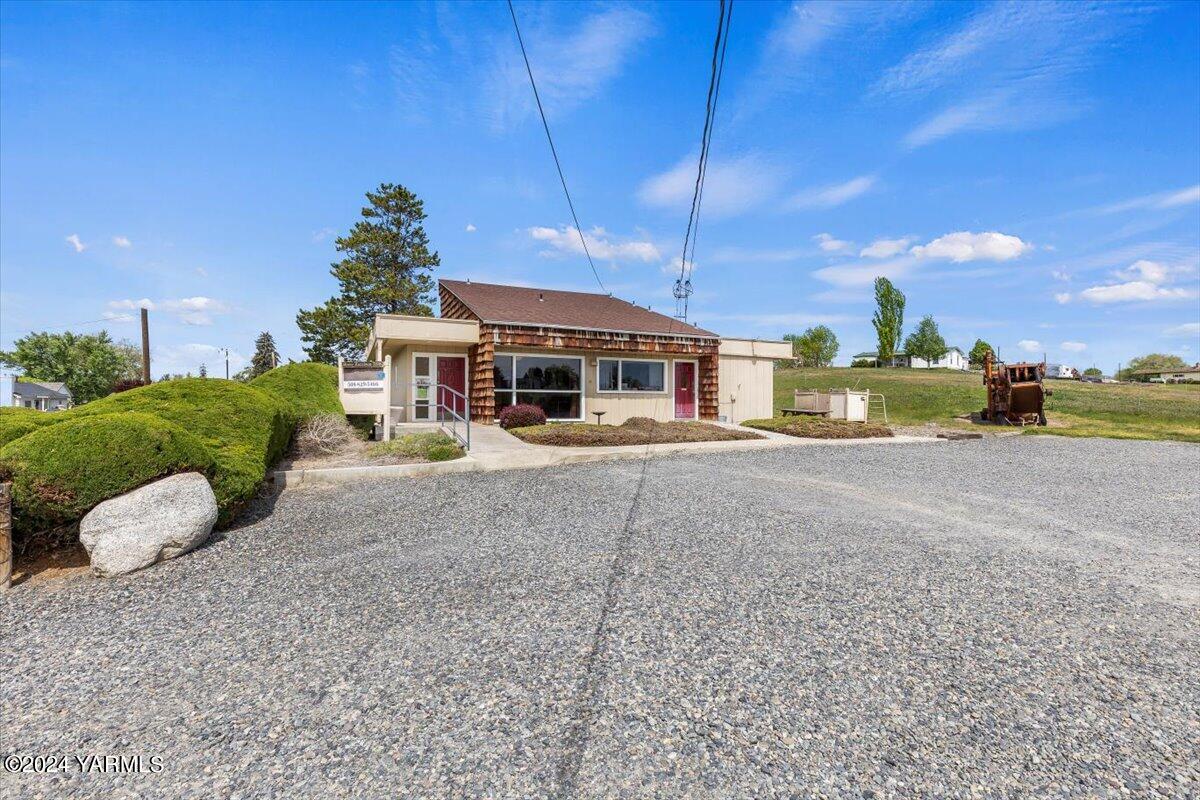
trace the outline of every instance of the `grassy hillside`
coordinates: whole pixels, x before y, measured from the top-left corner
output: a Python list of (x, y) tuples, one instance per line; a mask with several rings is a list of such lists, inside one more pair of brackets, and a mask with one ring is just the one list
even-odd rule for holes
[[(1050, 427), (1029, 430), (1041, 434), (1175, 440), (1200, 442), (1200, 385), (1102, 384), (1047, 380), (1047, 385), (1054, 393), (1046, 402)], [(775, 378), (775, 409), (791, 406), (794, 389), (858, 388), (886, 395), (890, 423), (915, 426), (930, 421), (946, 425), (965, 425), (955, 417), (980, 410), (986, 403), (981, 375), (937, 370), (824, 368), (777, 371)]]

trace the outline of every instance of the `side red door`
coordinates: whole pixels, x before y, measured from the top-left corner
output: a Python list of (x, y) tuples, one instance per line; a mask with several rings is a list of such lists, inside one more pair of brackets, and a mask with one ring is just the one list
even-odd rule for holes
[(694, 419), (696, 406), (696, 365), (691, 362), (676, 361), (674, 365), (674, 383), (675, 419)]
[[(466, 408), (465, 399), (466, 391), (465, 368), (466, 358), (441, 356), (437, 360), (437, 382), (439, 386), (438, 392), (439, 416), (444, 417), (450, 415), (443, 409), (451, 409), (461, 417), (465, 417)], [(456, 396), (453, 392), (447, 391), (447, 387), (460, 395)]]

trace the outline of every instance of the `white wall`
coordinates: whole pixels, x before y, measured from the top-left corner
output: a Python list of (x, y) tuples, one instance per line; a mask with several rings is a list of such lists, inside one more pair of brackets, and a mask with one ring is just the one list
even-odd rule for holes
[(749, 419), (768, 418), (773, 416), (774, 358), (748, 358), (721, 354), (718, 363), (718, 415), (730, 422), (741, 422)]

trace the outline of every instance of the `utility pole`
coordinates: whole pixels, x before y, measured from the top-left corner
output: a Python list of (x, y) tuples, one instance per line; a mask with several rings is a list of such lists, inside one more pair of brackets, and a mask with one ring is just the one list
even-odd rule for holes
[(142, 380), (144, 384), (149, 385), (151, 381), (150, 362), (149, 332), (148, 321), (148, 310), (144, 307), (140, 310), (142, 345)]

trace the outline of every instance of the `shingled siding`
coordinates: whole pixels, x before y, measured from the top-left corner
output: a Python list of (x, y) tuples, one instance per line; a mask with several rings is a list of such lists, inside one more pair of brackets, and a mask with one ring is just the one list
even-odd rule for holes
[[(699, 415), (701, 419), (716, 420), (718, 412), (718, 340), (608, 332), (575, 330), (530, 326), (500, 325), (480, 323), (480, 344), (471, 350), (471, 393), (472, 420), (483, 423), (492, 423), (495, 419), (494, 380), (493, 371), (495, 351), (509, 348), (626, 353), (645, 355), (687, 356), (699, 361)], [(585, 381), (591, 374), (591, 369), (585, 369)]]

